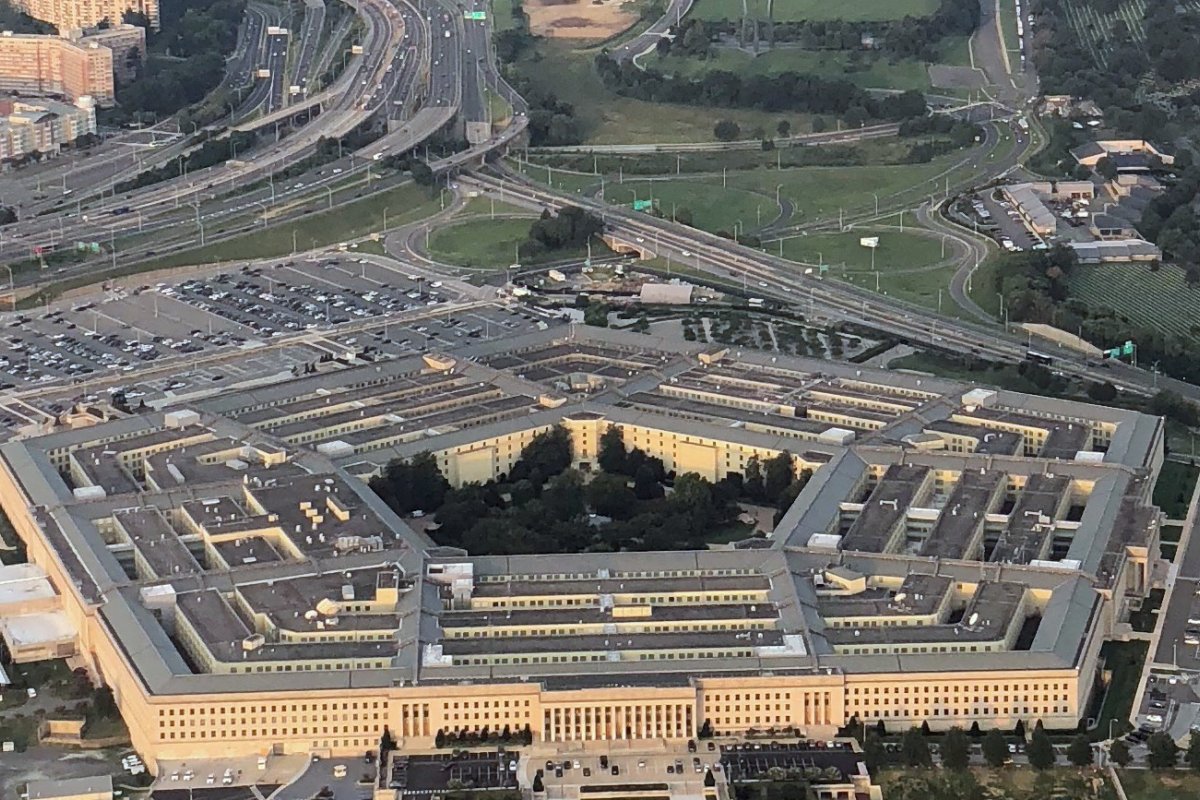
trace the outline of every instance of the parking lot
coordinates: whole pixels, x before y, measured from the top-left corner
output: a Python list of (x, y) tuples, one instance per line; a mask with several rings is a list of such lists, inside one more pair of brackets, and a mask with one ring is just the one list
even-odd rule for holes
[(861, 754), (855, 753), (848, 742), (801, 741), (785, 743), (748, 743), (721, 747), (721, 761), (728, 780), (752, 780), (764, 775), (771, 769), (780, 768), (785, 770), (810, 768), (825, 769), (837, 769), (843, 776), (857, 773), (857, 765), (862, 759)]
[[(199, 275), (173, 284), (163, 282), (108, 288), (100, 295), (0, 318), (0, 392), (40, 389), (36, 408), (55, 415), (77, 401), (96, 402), (120, 393), (131, 408), (169, 398), (210, 391), (246, 380), (263, 380), (320, 361), (398, 357), (523, 332), (548, 323), (527, 313), (482, 304), (482, 294), (467, 295), (472, 288), (383, 258), (334, 253)], [(0, 417), (0, 434), (29, 422), (18, 414)]]
[(515, 750), (493, 753), (440, 754), (423, 756), (398, 756), (394, 759), (388, 784), (390, 788), (401, 790), (403, 797), (420, 797), (444, 792), (451, 783), (459, 783), (479, 789), (516, 789), (518, 785), (517, 770), (520, 754)]
[(994, 199), (991, 192), (985, 192), (978, 195), (978, 199), (989, 212), (991, 216), (989, 222), (996, 228), (995, 237), (999, 240), (1005, 237), (1012, 241), (1014, 246), (1023, 250), (1029, 250), (1041, 241), (1032, 235), (1021, 220), (1015, 209), (1007, 202)]

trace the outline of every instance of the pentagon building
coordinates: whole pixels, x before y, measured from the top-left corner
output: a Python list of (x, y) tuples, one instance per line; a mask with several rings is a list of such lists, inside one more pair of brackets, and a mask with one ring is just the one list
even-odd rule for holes
[[(853, 717), (893, 727), (1012, 726), (1017, 719), (1071, 728), (1083, 717), (1101, 668), (1097, 652), (1133, 599), (1145, 596), (1158, 550), (1159, 511), (1148, 500), (1163, 458), (1162, 420), (1142, 414), (828, 362), (709, 350), (632, 334), (580, 327), (350, 369), (0, 446), (0, 500), (77, 630), (77, 650), (114, 691), (137, 748), (147, 761), (268, 752), (360, 753), (376, 744), (384, 727), (412, 745), (429, 745), (439, 730), (529, 728), (539, 741), (687, 739), (707, 723), (718, 734), (787, 727), (825, 738)], [(556, 424), (570, 431), (577, 468), (593, 471), (599, 438), (610, 426), (672, 470), (717, 479), (786, 450), (812, 478), (770, 536), (706, 551), (494, 557), (440, 547), (382, 504), (361, 481), (395, 459), (430, 450), (453, 484), (506, 474), (532, 437)]]

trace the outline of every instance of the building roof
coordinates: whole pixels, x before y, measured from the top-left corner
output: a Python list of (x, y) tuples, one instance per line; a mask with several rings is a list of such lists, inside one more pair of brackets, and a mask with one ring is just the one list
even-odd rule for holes
[(105, 794), (112, 796), (112, 779), (110, 775), (101, 775), (92, 777), (37, 780), (29, 781), (27, 785), (28, 800), (51, 800), (57, 798), (71, 798), (83, 795)]

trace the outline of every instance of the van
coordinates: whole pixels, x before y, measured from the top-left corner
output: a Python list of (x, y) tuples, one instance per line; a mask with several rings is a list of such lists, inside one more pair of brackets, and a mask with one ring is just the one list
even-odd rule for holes
[(347, 774), (347, 767), (343, 764), (339, 764), (334, 767), (333, 772), (333, 778), (345, 778)]
[(259, 756), (257, 760), (257, 768), (260, 770), (265, 770), (267, 765), (267, 758), (264, 756)]

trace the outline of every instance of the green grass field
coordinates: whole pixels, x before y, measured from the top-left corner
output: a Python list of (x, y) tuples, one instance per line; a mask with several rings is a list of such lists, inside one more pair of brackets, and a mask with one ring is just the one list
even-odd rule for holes
[[(642, 101), (619, 96), (604, 87), (594, 69), (594, 54), (575, 51), (571, 43), (546, 40), (538, 43), (537, 55), (525, 58), (517, 66), (517, 70), (535, 89), (548, 93), (573, 104), (586, 143), (634, 143), (712, 141), (714, 123), (721, 118), (733, 120), (747, 131), (759, 126), (771, 132), (782, 115), (750, 110), (719, 109)], [(796, 133), (809, 131), (809, 117), (798, 114), (787, 114)]]
[(459, 266), (477, 268), (502, 268), (517, 261), (516, 247), (527, 238), (530, 229), (531, 219), (475, 219), (441, 227), (429, 237), (429, 255), (439, 261)]
[[(894, 20), (907, 16), (927, 16), (937, 9), (938, 0), (851, 0), (841, 3), (831, 3), (824, 0), (788, 0), (788, 2), (774, 4), (773, 13), (776, 21), (825, 20), (872, 21)], [(698, 0), (692, 14), (698, 18), (708, 20), (737, 19), (742, 16), (743, 5), (742, 0)], [(766, 16), (767, 4), (764, 0), (751, 0), (746, 4), (752, 12)]]
[[(888, 207), (890, 197), (915, 203), (927, 198), (929, 192), (940, 189), (940, 175), (962, 155), (953, 154), (939, 158), (927, 164), (847, 167), (814, 167), (777, 170), (759, 170), (728, 175), (729, 187), (760, 191), (773, 198), (776, 186), (782, 184), (782, 193), (791, 199), (799, 213), (792, 222), (812, 222), (818, 220), (837, 220), (839, 209), (863, 211), (874, 208), (874, 193), (879, 195), (881, 209)], [(898, 222), (898, 218), (887, 223)]]
[(631, 205), (634, 200), (653, 200), (662, 214), (669, 218), (677, 209), (687, 208), (692, 214), (692, 224), (696, 227), (711, 232), (724, 231), (733, 232), (736, 223), (740, 229), (748, 232), (756, 228), (759, 218), (765, 224), (775, 219), (779, 210), (772, 196), (763, 196), (746, 189), (730, 188), (722, 189), (720, 177), (713, 179), (630, 181), (606, 184), (605, 198), (612, 204)]
[(1172, 519), (1182, 519), (1186, 516), (1191, 497), (1200, 471), (1197, 467), (1173, 461), (1165, 461), (1153, 491), (1153, 503), (1158, 506)]
[(200, 248), (196, 248), (138, 264), (138, 272), (188, 265), (232, 260), (266, 258), (292, 253), (294, 230), (296, 246), (301, 250), (329, 245), (367, 235), (382, 228), (383, 209), (388, 208), (388, 229), (425, 218), (438, 210), (439, 206), (436, 196), (431, 200), (425, 188), (408, 183), (382, 193), (336, 207), (332, 210), (306, 216), (296, 221), (286, 223)]
[(874, 268), (882, 273), (898, 269), (909, 270), (934, 264), (942, 260), (941, 243), (939, 239), (906, 232), (902, 234), (895, 230), (872, 230), (863, 228), (847, 234), (829, 233), (795, 237), (785, 241), (783, 251), (786, 258), (811, 264), (822, 263), (831, 265), (830, 273), (835, 276), (844, 271), (869, 271), (872, 267), (872, 250), (860, 244), (861, 237), (879, 236), (879, 245), (874, 250)]
[(1071, 294), (1091, 305), (1110, 308), (1136, 324), (1157, 329), (1170, 335), (1189, 336), (1200, 324), (1200, 287), (1188, 287), (1184, 271), (1176, 266), (1164, 264), (1158, 272), (1152, 272), (1147, 264), (1101, 264), (1076, 267), (1070, 277)]
[(1015, 73), (1020, 70), (1020, 50), (1016, 22), (1016, 9), (1015, 0), (999, 0), (999, 13), (1000, 27), (1003, 35), (1005, 48), (1008, 53), (1011, 71)]
[(910, 89), (929, 90), (930, 82), (926, 64), (912, 60), (889, 62), (886, 58), (867, 56), (861, 63), (855, 64), (851, 59), (848, 51), (819, 51), (794, 48), (780, 48), (755, 57), (745, 52), (725, 49), (717, 50), (707, 59), (672, 56), (649, 61), (649, 65), (667, 72), (688, 75), (699, 75), (711, 70), (725, 70), (744, 75), (774, 75), (788, 71), (844, 79), (862, 87), (904, 90)]

